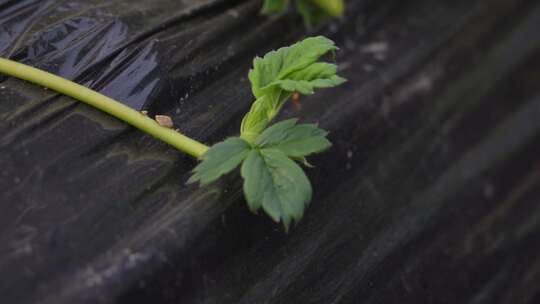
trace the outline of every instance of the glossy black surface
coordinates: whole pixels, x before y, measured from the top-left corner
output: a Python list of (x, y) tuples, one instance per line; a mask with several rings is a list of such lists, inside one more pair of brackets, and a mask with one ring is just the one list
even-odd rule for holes
[[(68, 98), (12, 78), (0, 78), (0, 303), (521, 303), (540, 303), (540, 56), (540, 5), (537, 1), (503, 0), (477, 1), (387, 0), (383, 1), (350, 1), (347, 18), (315, 31), (329, 36), (342, 47), (336, 58), (349, 83), (302, 100), (302, 110), (289, 106), (283, 116), (298, 116), (330, 130), (334, 148), (310, 161), (317, 167), (308, 171), (315, 188), (315, 197), (302, 222), (287, 235), (266, 217), (251, 215), (243, 202), (240, 184), (234, 176), (205, 189), (184, 185), (195, 161), (108, 116)], [(241, 118), (252, 101), (247, 75), (253, 57), (306, 36), (300, 20), (292, 14), (267, 18), (259, 16), (260, 1), (141, 1), (7, 1), (0, 1), (0, 56), (10, 57), (78, 81), (138, 109), (171, 116), (182, 132), (209, 143), (237, 133)]]

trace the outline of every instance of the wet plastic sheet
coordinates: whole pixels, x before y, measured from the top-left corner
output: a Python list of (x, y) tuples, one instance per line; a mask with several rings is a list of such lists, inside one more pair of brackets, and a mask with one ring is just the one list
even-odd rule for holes
[[(37, 86), (4, 76), (0, 81), (0, 302), (61, 304), (84, 303), (454, 303), (538, 303), (539, 244), (539, 137), (540, 4), (536, 1), (494, 0), (488, 5), (483, 1), (350, 0), (347, 18), (320, 30), (342, 46), (337, 59), (349, 83), (302, 100), (302, 110), (286, 107), (285, 115), (293, 114), (329, 130), (333, 148), (312, 161), (316, 166), (308, 171), (316, 193), (303, 221), (287, 236), (267, 217), (252, 215), (244, 205), (239, 179), (223, 180), (204, 189), (184, 185), (195, 162), (175, 150), (86, 105)], [(260, 1), (92, 1), (0, 0), (0, 54), (34, 65), (89, 86), (134, 107), (169, 115), (184, 133), (209, 143), (237, 133), (240, 119), (253, 101), (246, 78), (253, 56), (305, 36), (301, 20), (292, 15), (259, 17)]]
[[(254, 6), (241, 8), (242, 11), (221, 16), (215, 15), (225, 6), (218, 1), (185, 1), (167, 0), (149, 1), (145, 0), (131, 1), (78, 1), (23, 0), (19, 1), (5, 1), (0, 6), (0, 55), (41, 68), (58, 75), (91, 87), (136, 109), (141, 109), (158, 98), (170, 102), (176, 102), (186, 97), (195, 89), (192, 78), (200, 77), (200, 73), (208, 73), (207, 64), (218, 66), (235, 53), (232, 45), (227, 45), (227, 52), (222, 52), (223, 45), (213, 39), (220, 31), (208, 31), (210, 25), (203, 18), (215, 25), (223, 23), (225, 31), (235, 25), (236, 14), (253, 13)], [(221, 55), (212, 59), (207, 52), (201, 50), (211, 42), (215, 45), (215, 51)], [(201, 56), (205, 56), (203, 64), (199, 64)]]
[[(208, 189), (185, 188), (184, 183), (195, 163), (187, 157), (108, 116), (62, 95), (13, 78), (0, 77), (0, 202), (1, 206), (0, 239), (5, 245), (0, 251), (0, 266), (5, 276), (0, 279), (0, 302), (28, 303), (37, 301), (55, 303), (110, 302), (150, 269), (170, 258), (167, 251), (175, 251), (191, 241), (230, 203), (208, 204)], [(5, 1), (0, 3), (0, 55), (40, 68), (85, 85), (138, 109), (146, 108), (150, 113), (169, 114), (184, 133), (209, 143), (237, 132), (240, 118), (253, 100), (245, 78), (254, 54), (288, 43), (299, 36), (300, 30), (282, 36), (283, 29), (296, 21), (276, 18), (266, 19), (259, 16), (260, 5), (257, 1)], [(135, 230), (146, 230), (144, 222), (161, 222), (155, 217), (172, 216), (168, 221), (197, 224), (184, 241), (160, 233), (143, 238), (161, 249), (142, 252), (138, 245), (121, 245), (121, 255), (114, 253), (117, 240), (139, 239), (129, 236)], [(204, 216), (196, 221), (188, 215), (192, 211)], [(203, 213), (188, 207), (197, 202)]]

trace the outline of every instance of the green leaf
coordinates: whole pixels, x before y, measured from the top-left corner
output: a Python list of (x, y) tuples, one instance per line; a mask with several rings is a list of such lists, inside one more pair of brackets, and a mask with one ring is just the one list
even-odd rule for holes
[(240, 128), (243, 139), (251, 143), (254, 142), (255, 138), (264, 130), (270, 121), (273, 116), (274, 111), (273, 108), (273, 103), (268, 101), (269, 96), (262, 96), (253, 103), (248, 115), (244, 116)]
[(280, 13), (285, 11), (289, 5), (289, 0), (265, 0), (263, 5), (262, 12), (262, 13), (266, 14), (273, 13)]
[(312, 94), (316, 88), (327, 88), (343, 83), (344, 79), (336, 75), (337, 67), (333, 64), (317, 62), (322, 56), (329, 52), (337, 49), (333, 41), (321, 36), (308, 38), (289, 47), (284, 47), (270, 52), (263, 57), (256, 57), (249, 73), (249, 79), (252, 85), (252, 92), (257, 99), (250, 110), (243, 119), (240, 136), (250, 142), (264, 129), (279, 112), (286, 100), (290, 98), (293, 92), (299, 92), (305, 94)]
[(322, 56), (330, 51), (337, 49), (333, 41), (323, 36), (310, 37), (303, 40), (288, 47), (284, 47), (266, 54), (263, 58), (257, 57), (254, 60), (254, 67), (249, 73), (249, 78), (252, 85), (253, 94), (258, 98), (266, 94), (265, 90), (269, 85), (278, 80), (287, 79), (289, 74), (303, 69), (316, 62)]
[(261, 208), (276, 222), (282, 221), (287, 230), (292, 221), (298, 222), (302, 218), (306, 205), (310, 202), (312, 195), (312, 188), (308, 179), (301, 168), (292, 160), (279, 150), (275, 149), (253, 149), (249, 153), (246, 159), (242, 164), (241, 173), (244, 180), (244, 191), (246, 199), (250, 209), (255, 212)]
[(345, 82), (345, 79), (336, 75), (337, 69), (337, 65), (321, 62), (317, 62), (303, 69), (290, 74), (288, 79), (275, 81), (270, 85), (279, 85), (284, 90), (291, 92), (298, 92), (307, 95), (313, 94), (315, 89), (335, 87)]
[(257, 147), (263, 147), (277, 143), (284, 139), (288, 131), (296, 125), (298, 119), (293, 118), (291, 119), (285, 120), (274, 124), (265, 130), (257, 139), (255, 143)]
[(194, 173), (188, 181), (188, 184), (198, 182), (202, 185), (205, 185), (214, 181), (223, 175), (228, 173), (236, 168), (246, 157), (251, 148), (247, 142), (237, 137), (233, 137), (212, 146), (202, 157), (202, 161), (197, 165), (193, 171)]
[(333, 76), (336, 76), (337, 70), (337, 66), (334, 64), (323, 62), (316, 62), (303, 69), (302, 69), (290, 74), (286, 79), (295, 80), (307, 80), (309, 81), (317, 79), (327, 79)]
[(318, 88), (327, 88), (334, 87), (341, 84), (345, 82), (345, 80), (338, 76), (333, 76), (327, 79), (317, 79), (309, 81), (301, 80), (281, 80), (276, 82), (282, 89), (291, 92), (298, 92), (305, 95), (310, 95), (314, 94), (314, 90)]
[(271, 148), (278, 149), (286, 155), (294, 158), (301, 159), (312, 154), (321, 152), (331, 147), (331, 143), (326, 137), (328, 133), (313, 124), (296, 124), (297, 119), (290, 119), (275, 124), (268, 128), (257, 138), (256, 143), (257, 147), (262, 148)]

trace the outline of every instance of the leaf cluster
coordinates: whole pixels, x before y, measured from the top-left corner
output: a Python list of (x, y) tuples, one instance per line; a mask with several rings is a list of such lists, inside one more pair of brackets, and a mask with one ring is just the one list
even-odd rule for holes
[(250, 110), (245, 116), (241, 125), (241, 137), (251, 142), (264, 130), (272, 119), (277, 115), (284, 104), (291, 96), (295, 92), (307, 95), (313, 94), (315, 89), (333, 87), (345, 82), (345, 79), (336, 75), (337, 68), (335, 64), (318, 61), (322, 56), (337, 49), (333, 41), (320, 35), (316, 37), (310, 37), (288, 47), (284, 47), (268, 53), (263, 57), (255, 57), (253, 67), (249, 73), (249, 78), (252, 88), (252, 92), (256, 99)]
[(329, 148), (331, 144), (326, 137), (327, 132), (312, 124), (297, 124), (297, 119), (290, 119), (275, 124), (265, 130), (252, 145), (239, 137), (233, 137), (212, 146), (208, 152), (203, 155), (201, 163), (194, 169), (194, 173), (188, 183), (199, 182), (202, 186), (214, 181), (241, 165), (241, 175), (244, 180), (243, 188), (246, 200), (251, 211), (256, 212), (261, 208), (276, 222), (282, 221), (287, 229), (292, 221), (298, 222), (302, 218), (305, 207), (311, 200), (312, 192), (312, 187), (302, 168), (295, 162), (315, 153), (321, 152)]
[(243, 188), (246, 200), (250, 209), (255, 212), (261, 209), (277, 222), (282, 222), (287, 230), (292, 222), (297, 222), (302, 218), (305, 208), (312, 198), (312, 186), (298, 162), (308, 165), (306, 157), (330, 148), (331, 144), (327, 137), (327, 132), (312, 124), (298, 124), (295, 118), (276, 123), (268, 127), (273, 118), (277, 115), (285, 102), (289, 99), (293, 92), (309, 95), (314, 93), (315, 89), (332, 87), (342, 83), (346, 80), (336, 75), (337, 68), (335, 64), (318, 61), (322, 56), (337, 49), (333, 41), (321, 36), (308, 38), (289, 47), (284, 47), (268, 53), (262, 58), (256, 57), (249, 75), (253, 93), (256, 99), (251, 108), (242, 121), (240, 137), (232, 137), (214, 145), (203, 155), (200, 164), (196, 166), (188, 183), (198, 182), (203, 186), (212, 182), (239, 167), (244, 181)]

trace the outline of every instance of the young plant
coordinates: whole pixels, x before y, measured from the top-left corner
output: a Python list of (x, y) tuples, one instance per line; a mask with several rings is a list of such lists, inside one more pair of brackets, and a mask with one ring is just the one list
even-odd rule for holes
[[(295, 0), (296, 9), (302, 16), (307, 27), (311, 27), (331, 18), (341, 17), (343, 15), (345, 8), (344, 0)], [(281, 13), (286, 11), (290, 4), (291, 0), (265, 0), (263, 6), (262, 11), (264, 14)]]
[(311, 184), (298, 163), (308, 164), (306, 157), (325, 150), (332, 145), (326, 137), (327, 132), (312, 124), (298, 124), (296, 119), (289, 119), (269, 126), (289, 98), (294, 94), (300, 93), (306, 95), (314, 94), (315, 89), (333, 87), (342, 83), (346, 80), (336, 75), (337, 68), (335, 64), (318, 61), (322, 56), (337, 49), (332, 41), (322, 36), (308, 38), (289, 47), (284, 47), (268, 53), (263, 58), (255, 57), (253, 69), (248, 73), (253, 93), (256, 99), (242, 121), (239, 137), (233, 137), (209, 147), (186, 136), (143, 114), (99, 93), (78, 84), (38, 69), (6, 59), (0, 58), (0, 72), (32, 82), (72, 97), (110, 114), (127, 123), (202, 161), (195, 168), (188, 183), (199, 182), (203, 187), (240, 166), (241, 175), (244, 180), (243, 188), (249, 208), (255, 213), (261, 208), (276, 222), (282, 222), (287, 230), (292, 222), (297, 222), (302, 218), (305, 208), (311, 199), (312, 191)]
[(201, 163), (194, 169), (194, 173), (189, 182), (199, 182), (203, 186), (214, 181), (223, 175), (241, 166), (241, 175), (244, 180), (243, 189), (249, 207), (254, 213), (262, 208), (274, 221), (283, 223), (287, 230), (292, 221), (297, 222), (302, 218), (306, 205), (311, 201), (312, 189), (310, 182), (297, 162), (307, 164), (306, 157), (325, 150), (332, 145), (326, 137), (327, 132), (312, 124), (297, 124), (297, 119), (291, 119), (268, 126), (292, 94), (297, 92), (306, 95), (312, 95), (315, 89), (335, 87), (346, 80), (336, 75), (337, 65), (318, 61), (322, 56), (337, 49), (333, 41), (321, 36), (306, 39), (289, 47), (285, 47), (268, 53), (262, 58), (256, 57), (249, 75), (253, 93), (256, 99), (242, 121), (240, 129), (240, 136), (230, 138), (211, 147), (209, 151), (203, 155)]

